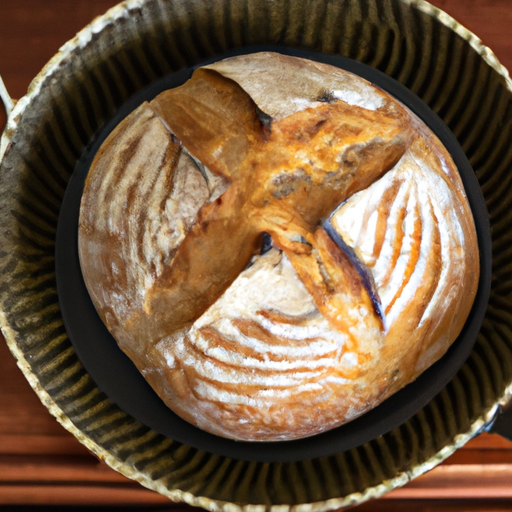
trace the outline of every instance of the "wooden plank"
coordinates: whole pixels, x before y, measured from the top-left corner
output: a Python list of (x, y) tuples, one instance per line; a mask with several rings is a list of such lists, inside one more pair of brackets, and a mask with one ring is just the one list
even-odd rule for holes
[(70, 39), (97, 16), (102, 14), (119, 2), (115, 0), (79, 0), (75, 1), (65, 0), (17, 0), (12, 2), (0, 1), (0, 70), (7, 88), (12, 97), (18, 99), (25, 94), (31, 81), (63, 44)]
[(354, 509), (357, 512), (462, 512), (510, 512), (512, 509), (512, 501), (496, 499), (488, 500), (477, 500), (471, 499), (451, 500), (439, 499), (417, 500), (410, 499), (398, 500), (380, 499), (382, 500), (374, 500), (363, 504)]
[(42, 435), (34, 434), (30, 435), (14, 434), (0, 434), (0, 455), (8, 455), (12, 454), (19, 455), (90, 455), (89, 450), (77, 441), (75, 437), (64, 430), (61, 435)]
[(498, 449), (507, 452), (512, 450), (512, 442), (496, 434), (490, 434), (485, 432), (470, 440), (464, 447), (465, 450), (493, 450)]
[[(100, 463), (92, 464), (87, 461), (73, 462), (62, 460), (41, 461), (29, 460), (15, 462), (0, 458), (0, 505), (15, 504), (27, 505), (36, 502), (47, 504), (105, 505), (133, 503), (141, 504), (168, 503), (166, 498), (146, 489), (114, 472)], [(480, 465), (479, 464), (440, 466), (406, 485), (385, 495), (382, 499), (397, 502), (405, 500), (418, 500), (429, 501), (442, 499), (447, 500), (508, 500), (512, 503), (512, 464)]]
[[(30, 484), (22, 487), (5, 485), (0, 485), (0, 505), (38, 505), (43, 504), (47, 506), (52, 505), (95, 506), (143, 506), (156, 504), (167, 507), (171, 503), (168, 498), (141, 487), (131, 488), (107, 486), (109, 487), (77, 485), (44, 485)], [(180, 508), (186, 508), (181, 503)], [(193, 510), (191, 507), (186, 510)]]
[(512, 453), (510, 450), (490, 449), (481, 450), (469, 448), (460, 449), (442, 464), (445, 465), (481, 464), (492, 464), (503, 463), (512, 464)]
[(457, 499), (512, 499), (512, 464), (467, 464), (463, 465), (443, 465), (412, 481), (404, 487), (395, 490), (384, 497), (387, 499), (428, 499), (434, 496), (438, 499), (442, 498)]
[(133, 485), (133, 482), (122, 475), (114, 471), (105, 464), (90, 456), (21, 456), (5, 456), (0, 456), (0, 483), (21, 484), (25, 482), (40, 483), (50, 482), (59, 483), (85, 483), (118, 484)]
[(443, 463), (444, 465), (461, 464), (492, 464), (503, 463), (512, 464), (512, 442), (495, 434), (482, 433), (468, 442), (465, 446), (457, 451)]
[(509, 29), (512, 25), (512, 12), (510, 0), (429, 0), (431, 4), (441, 9), (454, 18), (481, 39), (483, 43), (489, 47), (508, 70), (512, 70), (512, 42)]

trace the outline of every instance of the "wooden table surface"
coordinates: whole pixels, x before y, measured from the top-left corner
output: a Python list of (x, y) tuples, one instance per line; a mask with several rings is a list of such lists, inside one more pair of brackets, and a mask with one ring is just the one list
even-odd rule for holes
[[(44, 506), (55, 511), (57, 506), (85, 506), (87, 510), (111, 509), (162, 510), (193, 510), (185, 505), (170, 504), (167, 499), (119, 475), (94, 457), (52, 418), (33, 392), (17, 367), (4, 342), (0, 338), (0, 509), (6, 510), (41, 510)], [(439, 511), (512, 511), (512, 443), (496, 435), (482, 434), (457, 452), (444, 463), (425, 475), (377, 500), (362, 505), (356, 509), (361, 512), (405, 511), (414, 507), (416, 512)], [(63, 44), (95, 17), (116, 4), (117, 0), (0, 0), (0, 73), (11, 96), (17, 99), (24, 94), (31, 80), (58, 49)], [(480, 37), (495, 53), (505, 67), (512, 71), (512, 0), (431, 0), (433, 4), (444, 10)], [(0, 107), (0, 129), (5, 121), (5, 115)]]

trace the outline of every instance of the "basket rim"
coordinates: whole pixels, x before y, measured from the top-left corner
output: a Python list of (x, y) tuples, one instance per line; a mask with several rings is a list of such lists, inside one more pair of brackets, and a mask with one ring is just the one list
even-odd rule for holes
[[(264, 512), (268, 507), (264, 505), (236, 504), (194, 495), (177, 489), (169, 490), (160, 482), (154, 480), (116, 457), (77, 428), (40, 383), (38, 377), (33, 373), (23, 352), (16, 343), (16, 333), (9, 323), (4, 311), (0, 309), (0, 327), (9, 348), (23, 374), (43, 404), (62, 426), (79, 440), (83, 445), (114, 470), (146, 487), (175, 501), (202, 508), (213, 512), (224, 511)], [(486, 413), (472, 424), (468, 432), (459, 434), (454, 438), (452, 443), (445, 446), (432, 457), (408, 470), (363, 491), (350, 494), (342, 498), (334, 498), (318, 502), (290, 505), (279, 505), (279, 512), (286, 512), (300, 508), (300, 512), (322, 512), (357, 505), (374, 498), (378, 498), (429, 471), (446, 459), (470, 440), (479, 434), (492, 422), (500, 408), (512, 399), (512, 382), (505, 390), (499, 401)], [(23, 114), (40, 92), (45, 81), (55, 73), (63, 62), (75, 51), (86, 46), (92, 42), (95, 35), (120, 19), (128, 17), (133, 10), (144, 6), (147, 0), (125, 0), (94, 19), (61, 47), (36, 76), (30, 84), (26, 94), (16, 102), (8, 117), (6, 125), (0, 139), (0, 165), (8, 149), (18, 127), (23, 120)], [(438, 21), (466, 41), (481, 57), (483, 61), (503, 78), (507, 90), (512, 94), (512, 81), (508, 70), (504, 67), (491, 49), (487, 46), (472, 32), (444, 11), (424, 0), (397, 0), (403, 3), (417, 9)]]

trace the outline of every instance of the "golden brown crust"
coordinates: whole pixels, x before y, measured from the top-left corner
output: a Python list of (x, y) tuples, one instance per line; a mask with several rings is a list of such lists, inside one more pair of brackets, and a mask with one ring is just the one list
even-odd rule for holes
[[(100, 149), (88, 178), (81, 207), (79, 247), (83, 274), (94, 304), (108, 328), (148, 381), (174, 411), (201, 428), (225, 437), (258, 441), (296, 439), (330, 429), (364, 413), (415, 378), (442, 355), (460, 332), (473, 302), (478, 279), (478, 252), (474, 226), (460, 178), (448, 153), (432, 133), (398, 102), (359, 78), (330, 66), (271, 53), (229, 59), (197, 71), (186, 85), (166, 92), (125, 119)], [(322, 224), (341, 202), (331, 223), (350, 249), (342, 249), (325, 231)], [(271, 235), (274, 249), (259, 257), (263, 232)]]

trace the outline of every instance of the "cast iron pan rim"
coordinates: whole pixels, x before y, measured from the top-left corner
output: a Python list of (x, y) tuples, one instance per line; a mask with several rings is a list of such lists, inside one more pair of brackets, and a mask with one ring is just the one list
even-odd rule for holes
[(472, 310), (460, 336), (445, 355), (417, 379), (374, 409), (347, 424), (319, 435), (295, 441), (254, 443), (229, 440), (205, 432), (184, 421), (165, 406), (107, 331), (96, 312), (84, 284), (78, 259), (78, 221), (80, 201), (86, 175), (95, 153), (108, 133), (130, 112), (144, 100), (151, 99), (164, 90), (184, 83), (198, 66), (172, 74), (136, 94), (101, 128), (82, 155), (69, 182), (60, 212), (56, 240), (56, 271), (58, 296), (65, 327), (79, 359), (98, 387), (121, 409), (137, 420), (164, 436), (200, 450), (234, 459), (261, 462), (290, 462), (330, 456), (360, 446), (400, 426), (427, 405), (452, 379), (470, 354), (484, 318), (490, 291), (490, 278), (492, 261), (489, 219), (483, 195), (474, 172), (456, 138), (440, 118), (410, 90), (383, 73), (362, 63), (343, 57), (277, 46), (260, 46), (236, 49), (199, 64), (204, 65), (230, 56), (265, 51), (273, 51), (327, 63), (357, 74), (392, 94), (426, 123), (450, 152), (460, 172), (475, 221), (479, 245), (481, 270), (478, 292)]

